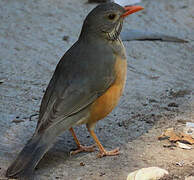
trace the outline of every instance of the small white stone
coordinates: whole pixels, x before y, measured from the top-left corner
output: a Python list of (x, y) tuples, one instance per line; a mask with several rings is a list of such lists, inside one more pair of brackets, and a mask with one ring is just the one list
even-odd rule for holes
[(194, 180), (194, 176), (187, 176), (189, 177), (185, 177), (185, 180)]
[(146, 168), (143, 168), (133, 172), (128, 175), (127, 180), (157, 180), (161, 178), (165, 175), (168, 175), (168, 171), (165, 170), (158, 167), (150, 167)]
[(191, 148), (191, 147), (183, 143), (179, 142), (177, 142), (178, 147), (184, 149), (190, 150)]
[(194, 123), (190, 122), (186, 122), (186, 125), (184, 129), (184, 133), (190, 135), (193, 139), (194, 137)]

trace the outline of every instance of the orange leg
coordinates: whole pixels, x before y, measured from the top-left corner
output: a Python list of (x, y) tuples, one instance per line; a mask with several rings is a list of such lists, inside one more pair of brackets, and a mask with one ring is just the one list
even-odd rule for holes
[(72, 134), (73, 137), (78, 147), (78, 149), (74, 151), (73, 151), (69, 154), (73, 155), (78, 153), (81, 152), (85, 151), (86, 152), (91, 152), (95, 151), (94, 146), (95, 148), (95, 145), (89, 146), (85, 146), (81, 145), (81, 144), (78, 139), (73, 129), (74, 128), (71, 128), (69, 129)]
[(97, 156), (100, 158), (104, 156), (114, 156), (119, 154), (119, 148), (113, 149), (115, 150), (107, 151), (106, 151), (100, 142), (95, 133), (95, 132), (88, 127), (87, 126), (89, 133), (90, 131), (90, 133), (94, 140), (97, 144), (100, 151), (99, 155)]

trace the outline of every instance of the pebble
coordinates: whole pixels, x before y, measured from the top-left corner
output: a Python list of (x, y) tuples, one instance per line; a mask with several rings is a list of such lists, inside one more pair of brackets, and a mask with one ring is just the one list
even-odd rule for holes
[(143, 168), (133, 172), (128, 175), (127, 180), (158, 180), (166, 175), (168, 175), (168, 171), (165, 170), (158, 167), (149, 167), (147, 168)]

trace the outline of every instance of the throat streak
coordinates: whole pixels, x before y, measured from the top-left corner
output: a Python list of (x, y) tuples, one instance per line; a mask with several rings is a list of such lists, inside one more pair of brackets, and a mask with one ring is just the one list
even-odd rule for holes
[(119, 37), (122, 27), (122, 23), (118, 23), (117, 25), (111, 32), (107, 33), (108, 39), (112, 41), (117, 40)]

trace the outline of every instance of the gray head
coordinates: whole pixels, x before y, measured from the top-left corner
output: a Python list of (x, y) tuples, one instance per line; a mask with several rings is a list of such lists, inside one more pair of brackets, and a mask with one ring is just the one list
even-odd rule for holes
[(139, 10), (140, 10), (140, 6), (131, 6), (125, 7), (125, 8), (115, 3), (102, 3), (93, 9), (88, 15), (84, 21), (82, 29), (81, 36), (93, 35), (105, 38), (105, 39), (114, 40), (118, 38), (121, 31), (124, 17), (130, 14)]

